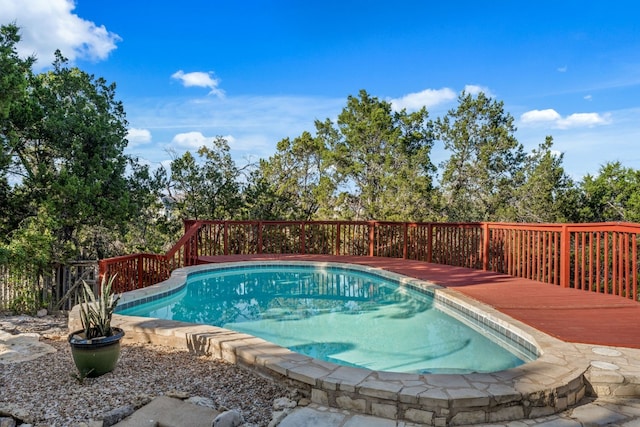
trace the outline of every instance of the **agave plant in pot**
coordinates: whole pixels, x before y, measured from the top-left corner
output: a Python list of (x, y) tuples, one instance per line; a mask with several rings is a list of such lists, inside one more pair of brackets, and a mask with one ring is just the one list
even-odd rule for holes
[(100, 286), (99, 297), (96, 297), (90, 286), (84, 281), (80, 301), (80, 318), (83, 329), (71, 333), (68, 338), (71, 348), (72, 356), (81, 378), (86, 377), (97, 377), (113, 370), (120, 355), (120, 341), (124, 335), (124, 330), (111, 326), (112, 315), (120, 298), (112, 293), (112, 287), (115, 276), (112, 276), (109, 280), (103, 279)]

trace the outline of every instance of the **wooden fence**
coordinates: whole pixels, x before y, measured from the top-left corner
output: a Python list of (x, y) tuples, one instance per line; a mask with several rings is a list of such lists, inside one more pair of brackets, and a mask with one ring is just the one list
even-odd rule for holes
[(617, 223), (564, 224), (474, 223), (419, 223), (364, 221), (189, 221), (185, 222), (185, 233), (178, 243), (165, 255), (151, 254), (139, 254), (100, 260), (100, 276), (117, 274), (116, 285), (118, 292), (141, 288), (166, 279), (175, 268), (198, 264), (200, 257), (235, 254), (319, 254), (401, 258), (498, 272), (561, 286), (614, 295), (638, 300), (638, 239), (640, 224)]
[(88, 283), (96, 290), (98, 274), (98, 261), (72, 261), (67, 264), (54, 266), (50, 269), (32, 268), (22, 265), (18, 267), (12, 265), (8, 262), (0, 264), (0, 311), (9, 311), (21, 313), (33, 313), (42, 308), (46, 308), (51, 311), (67, 310), (77, 303), (78, 294), (76, 292), (83, 280)]

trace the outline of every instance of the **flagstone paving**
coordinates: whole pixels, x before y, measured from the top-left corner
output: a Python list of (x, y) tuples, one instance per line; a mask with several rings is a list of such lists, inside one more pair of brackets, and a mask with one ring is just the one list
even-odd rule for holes
[[(519, 420), (514, 421), (474, 424), (478, 427), (591, 427), (599, 426), (622, 427), (640, 427), (640, 400), (632, 399), (601, 398), (555, 415), (533, 419)], [(309, 406), (296, 409), (279, 424), (280, 427), (415, 427), (425, 425), (420, 424), (373, 417), (315, 404)]]

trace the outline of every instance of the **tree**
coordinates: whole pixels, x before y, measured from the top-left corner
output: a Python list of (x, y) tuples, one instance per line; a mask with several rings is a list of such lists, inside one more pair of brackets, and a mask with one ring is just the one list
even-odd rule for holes
[[(345, 107), (338, 117), (334, 140), (330, 140), (329, 149), (332, 153), (338, 183), (342, 184), (342, 192), (338, 200), (343, 202), (343, 217), (355, 219), (399, 220), (423, 220), (432, 214), (431, 202), (433, 197), (432, 176), (434, 169), (429, 157), (433, 142), (432, 130), (427, 120), (428, 114), (425, 108), (413, 113), (392, 111), (392, 104), (371, 96), (363, 89), (357, 97), (349, 96)], [(325, 122), (324, 127), (329, 126), (331, 122)]]
[(169, 179), (166, 169), (162, 166), (154, 171), (151, 171), (150, 167), (132, 159), (130, 166), (131, 171), (128, 177), (128, 190), (131, 202), (137, 214), (132, 217), (128, 224), (126, 236), (116, 236), (123, 239), (123, 252), (128, 253), (151, 251), (156, 253), (165, 252), (170, 248), (170, 244), (178, 239), (183, 229), (183, 225), (180, 221), (176, 221), (166, 209), (164, 202), (166, 198), (165, 191), (169, 186)]
[[(327, 149), (322, 138), (314, 137), (306, 130), (302, 135), (293, 139), (286, 138), (277, 143), (277, 152), (266, 161), (262, 160), (253, 178), (259, 181), (266, 193), (261, 196), (263, 201), (266, 194), (271, 194), (273, 200), (278, 200), (277, 205), (271, 204), (273, 209), (278, 213), (277, 219), (302, 220), (309, 220), (315, 217), (321, 205), (334, 191), (333, 179), (329, 171), (330, 167), (327, 161)], [(274, 212), (270, 212), (268, 216), (273, 217)], [(252, 188), (257, 189), (257, 181)]]
[(619, 221), (640, 222), (640, 171), (625, 167), (619, 162), (609, 162), (600, 167), (598, 175), (594, 177), (590, 175), (585, 176), (581, 184), (582, 200), (580, 213), (582, 221), (589, 222), (600, 222)]
[(444, 143), (444, 147), (451, 152), (450, 158), (441, 165), (442, 171), (441, 185), (446, 216), (451, 221), (501, 221), (513, 219), (509, 208), (514, 199), (514, 192), (523, 182), (522, 167), (525, 156), (522, 146), (513, 135), (516, 130), (513, 117), (504, 111), (503, 103), (494, 100), (481, 93), (476, 97), (463, 92), (458, 99), (458, 107), (449, 111), (446, 116), (436, 121), (436, 129), (438, 137)]
[(30, 89), (33, 77), (31, 69), (36, 59), (32, 57), (22, 59), (17, 55), (16, 45), (20, 41), (19, 28), (14, 25), (0, 26), (0, 235), (5, 237), (18, 226), (19, 222), (24, 216), (14, 200), (9, 179), (15, 180), (16, 170), (14, 161), (16, 157), (15, 147), (25, 138), (24, 133), (36, 124), (41, 116), (32, 96)]
[(240, 213), (241, 203), (239, 178), (240, 171), (231, 157), (228, 143), (224, 138), (219, 136), (212, 143), (212, 148), (203, 146), (196, 152), (204, 163), (199, 163), (188, 150), (182, 157), (174, 159), (171, 164), (171, 180), (169, 190), (169, 195), (175, 202), (175, 207), (180, 218), (201, 219), (228, 219), (238, 217)]
[[(20, 109), (22, 121), (13, 120), (8, 131), (3, 131), (3, 142), (10, 157), (10, 170), (16, 182), (12, 189), (13, 214), (23, 219), (45, 215), (56, 219), (56, 229), (52, 230), (57, 247), (52, 249), (52, 259), (62, 261), (70, 257), (104, 257), (106, 249), (90, 238), (96, 233), (87, 233), (88, 228), (121, 229), (132, 214), (125, 175), (128, 158), (122, 153), (126, 145), (127, 124), (122, 103), (115, 99), (115, 86), (75, 68), (68, 67), (66, 59), (57, 51), (52, 70), (30, 78), (24, 92), (28, 107)], [(20, 224), (12, 224), (14, 230)]]
[(552, 152), (553, 138), (549, 135), (541, 145), (525, 158), (524, 173), (524, 184), (517, 189), (517, 201), (515, 205), (515, 219), (520, 222), (564, 222), (576, 220), (577, 191), (571, 178), (566, 174), (562, 165), (564, 155)]
[(248, 183), (243, 192), (243, 204), (241, 218), (245, 220), (275, 220), (288, 219), (288, 215), (295, 209), (291, 206), (295, 203), (287, 198), (288, 194), (284, 195), (278, 191), (277, 183), (273, 182), (268, 171), (269, 167), (267, 160), (260, 159), (258, 168), (252, 171), (249, 175)]

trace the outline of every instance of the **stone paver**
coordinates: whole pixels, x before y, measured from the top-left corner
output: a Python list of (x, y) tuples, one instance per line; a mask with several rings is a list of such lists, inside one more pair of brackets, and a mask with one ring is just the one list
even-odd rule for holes
[(343, 412), (339, 412), (330, 410), (325, 407), (312, 406), (296, 409), (283, 420), (280, 422), (279, 427), (321, 427), (342, 426), (348, 416)]
[(594, 424), (601, 424), (608, 425), (625, 420), (627, 417), (623, 414), (613, 411), (606, 406), (602, 406), (595, 404), (590, 404), (577, 407), (571, 411), (571, 416), (585, 423)]
[(40, 335), (36, 333), (25, 333), (14, 335), (4, 331), (0, 330), (0, 365), (5, 364), (22, 362), (36, 359), (47, 354), (56, 352), (55, 348), (43, 342), (39, 342)]
[[(640, 399), (627, 400), (607, 398), (601, 398), (555, 415), (533, 419), (481, 424), (474, 424), (479, 427), (525, 427), (529, 426), (544, 427), (591, 427), (600, 426), (623, 427), (640, 427)], [(428, 424), (416, 424), (345, 412), (313, 404), (303, 408), (297, 408), (280, 423), (279, 427), (413, 427), (422, 426)]]
[[(475, 424), (480, 427), (575, 427), (598, 426), (640, 427), (640, 399), (629, 399), (601, 398), (555, 415), (534, 419), (521, 420), (499, 423)], [(304, 407), (296, 408), (280, 422), (279, 427), (416, 427), (435, 424), (418, 424), (359, 414), (315, 404)], [(216, 413), (208, 408), (198, 407), (174, 399), (162, 397), (155, 400), (118, 426), (145, 426), (158, 421), (167, 426), (180, 426), (187, 422), (191, 426), (209, 426)]]
[(146, 427), (150, 426), (177, 427), (187, 426), (194, 427), (210, 427), (214, 418), (218, 415), (219, 412), (207, 407), (190, 404), (181, 400), (164, 396), (160, 396), (141, 408), (128, 418), (116, 424), (115, 427)]

